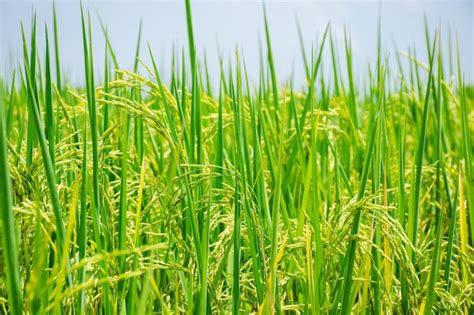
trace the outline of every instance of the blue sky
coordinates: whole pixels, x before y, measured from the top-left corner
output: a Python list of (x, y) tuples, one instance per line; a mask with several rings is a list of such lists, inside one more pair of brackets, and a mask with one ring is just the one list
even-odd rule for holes
[[(448, 30), (458, 38), (464, 74), (467, 80), (474, 82), (474, 1), (340, 1), (266, 1), (277, 71), (280, 82), (288, 79), (293, 72), (297, 82), (302, 82), (303, 70), (295, 20), (297, 15), (302, 29), (305, 43), (308, 48), (320, 39), (326, 26), (329, 21), (338, 43), (342, 65), (345, 65), (343, 55), (343, 42), (344, 26), (349, 30), (352, 40), (356, 78), (362, 79), (366, 73), (368, 61), (374, 64), (376, 53), (377, 22), (380, 11), (382, 31), (382, 46), (385, 54), (394, 62), (396, 51), (406, 51), (408, 46), (415, 47), (421, 59), (425, 61), (424, 15), (427, 19), (432, 35), (436, 28), (441, 27), (445, 47), (448, 47)], [(186, 48), (187, 39), (185, 18), (184, 1), (85, 1), (85, 5), (90, 11), (94, 30), (93, 35), (96, 63), (99, 69), (103, 64), (104, 38), (100, 30), (98, 19), (99, 15), (108, 28), (112, 45), (117, 54), (120, 66), (125, 68), (132, 66), (140, 18), (143, 22), (143, 43), (149, 42), (157, 58), (164, 77), (168, 77), (172, 47)], [(237, 47), (242, 51), (251, 77), (257, 78), (259, 58), (259, 41), (264, 38), (262, 1), (193, 1), (193, 16), (198, 54), (202, 57), (205, 48), (211, 74), (218, 74), (218, 63), (217, 44), (227, 59), (231, 57)], [(20, 21), (29, 26), (33, 7), (37, 14), (39, 25), (39, 44), (44, 41), (44, 23), (47, 22), (52, 31), (52, 1), (10, 1), (0, 0), (1, 55), (0, 68), (3, 73), (10, 72), (21, 56), (21, 42)], [(63, 69), (72, 82), (80, 82), (83, 76), (82, 42), (78, 1), (63, 1), (57, 0), (61, 61)], [(149, 62), (147, 50), (142, 46), (143, 60)]]

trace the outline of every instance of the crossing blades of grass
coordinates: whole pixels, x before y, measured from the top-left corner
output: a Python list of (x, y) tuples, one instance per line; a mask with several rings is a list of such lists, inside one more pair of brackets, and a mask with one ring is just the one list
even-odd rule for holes
[[(411, 206), (409, 211), (407, 231), (411, 241), (416, 248), (417, 241), (420, 211), (419, 205), (420, 201), (422, 168), (425, 151), (426, 139), (427, 138), (426, 134), (429, 112), (430, 99), (433, 76), (433, 67), (435, 58), (434, 54), (435, 52), (437, 35), (434, 36), (432, 49), (429, 53), (430, 62), (427, 87), (424, 99), (423, 113), (420, 132), (417, 145), (417, 152), (415, 158), (416, 164), (415, 174), (412, 181), (412, 185)], [(409, 249), (413, 260), (415, 260), (415, 254)]]
[[(31, 102), (28, 102), (29, 108), (33, 122), (29, 122), (29, 125), (32, 125), (38, 137), (42, 155), (50, 196), (54, 215), (56, 224), (56, 231), (58, 239), (58, 243), (59, 253), (61, 254), (65, 234), (61, 206), (59, 199), (56, 181), (56, 176), (54, 172), (54, 168), (46, 138), (46, 137), (39, 109), (38, 98), (37, 92), (32, 81), (32, 75), (30, 71), (29, 63), (25, 60), (24, 65), (25, 70), (26, 86), (27, 87)], [(31, 59), (36, 59), (36, 55), (35, 57)]]
[[(442, 155), (442, 147), (443, 125), (442, 121), (441, 82), (442, 75), (441, 74), (442, 67), (441, 48), (441, 35), (438, 35), (438, 69), (437, 82), (435, 90), (436, 109), (437, 131), (436, 156), (435, 158), (437, 162), (436, 169), (436, 181), (435, 200), (442, 201), (441, 170), (443, 166)], [(426, 302), (424, 308), (424, 314), (431, 314), (433, 304), (436, 299), (436, 294), (434, 291), (434, 287), (439, 277), (439, 259), (441, 247), (441, 239), (443, 235), (442, 226), (443, 221), (441, 203), (436, 206), (435, 223), (435, 242), (433, 251), (430, 271), (426, 296)]]
[(2, 243), (2, 254), (4, 255), (5, 271), (7, 283), (8, 302), (10, 306), (9, 309), (13, 315), (22, 314), (23, 304), (23, 298), (21, 281), (20, 276), (19, 261), (19, 257), (18, 253), (19, 249), (17, 240), (18, 238), (14, 220), (13, 207), (13, 193), (9, 169), (8, 152), (4, 110), (3, 95), (0, 94), (1, 103), (0, 110), (0, 170), (0, 193), (2, 197), (0, 201), (1, 216), (0, 221), (2, 227), (1, 231)]
[[(351, 234), (352, 238), (349, 242), (348, 248), (344, 260), (344, 282), (342, 288), (341, 313), (346, 314), (350, 313), (351, 307), (350, 300), (352, 285), (352, 275), (354, 270), (355, 254), (357, 243), (357, 235), (359, 230), (361, 217), (361, 209), (358, 209), (354, 215), (352, 225)], [(369, 124), (368, 135), (368, 139), (360, 182), (360, 187), (357, 196), (357, 200), (360, 200), (364, 197), (370, 169), (375, 141), (375, 135), (379, 118), (379, 111), (383, 98), (380, 99), (372, 119)], [(384, 80), (385, 76), (384, 74), (379, 83), (379, 91), (384, 91)], [(333, 309), (337, 309), (338, 305), (336, 304)]]

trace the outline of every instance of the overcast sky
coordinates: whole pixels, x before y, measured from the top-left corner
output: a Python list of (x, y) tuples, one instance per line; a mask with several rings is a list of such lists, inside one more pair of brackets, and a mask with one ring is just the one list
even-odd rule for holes
[[(424, 18), (426, 14), (431, 34), (441, 26), (445, 48), (448, 47), (448, 30), (458, 38), (464, 75), (473, 83), (474, 63), (474, 1), (381, 1), (340, 1), (266, 1), (267, 12), (271, 33), (277, 71), (280, 81), (287, 79), (293, 71), (297, 82), (302, 82), (303, 74), (295, 16), (299, 19), (307, 49), (322, 36), (325, 26), (330, 22), (339, 46), (340, 57), (343, 57), (344, 25), (349, 30), (352, 40), (356, 76), (361, 79), (367, 71), (367, 62), (374, 63), (376, 54), (377, 22), (380, 11), (384, 54), (394, 61), (396, 51), (395, 42), (399, 51), (406, 51), (407, 47), (415, 47), (421, 58), (425, 58)], [(98, 15), (107, 26), (112, 45), (117, 55), (120, 67), (131, 67), (133, 61), (140, 17), (143, 22), (142, 43), (149, 42), (157, 57), (163, 77), (168, 78), (173, 44), (179, 48), (186, 47), (187, 39), (184, 1), (85, 1), (85, 7), (90, 10), (94, 30), (93, 37), (96, 64), (99, 70), (103, 65), (104, 38), (101, 33)], [(228, 60), (238, 46), (243, 52), (251, 77), (256, 78), (258, 73), (259, 53), (259, 43), (264, 34), (262, 1), (192, 1), (194, 29), (198, 53), (202, 58), (205, 47), (211, 74), (218, 75), (218, 61), (217, 44)], [(38, 43), (44, 42), (44, 23), (47, 22), (52, 32), (52, 1), (10, 1), (0, 0), (1, 55), (0, 60), (1, 73), (10, 72), (21, 58), (21, 43), (20, 20), (28, 27), (34, 9), (38, 19)], [(83, 64), (79, 1), (57, 1), (56, 5), (58, 14), (60, 53), (63, 68), (71, 82), (80, 82), (83, 76)], [(147, 49), (142, 45), (142, 54), (145, 62), (149, 61)]]

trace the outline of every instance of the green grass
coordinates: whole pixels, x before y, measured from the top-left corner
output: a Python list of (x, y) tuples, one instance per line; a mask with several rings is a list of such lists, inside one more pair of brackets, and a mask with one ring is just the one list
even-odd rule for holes
[[(38, 51), (36, 16), (32, 18), (30, 32), (22, 27), (24, 59), (16, 70), (0, 80), (0, 238), (0, 313), (102, 313), (106, 314), (181, 313), (335, 314), (364, 313), (428, 313), (468, 314), (473, 312), (474, 175), (472, 170), (474, 99), (450, 33), (426, 31), (426, 60), (418, 58), (415, 49), (385, 51), (378, 31), (376, 59), (368, 65), (364, 84), (359, 83), (351, 46), (350, 30), (346, 30), (342, 43), (336, 40), (329, 24), (321, 33), (321, 41), (307, 47), (298, 24), (304, 84), (296, 87), (294, 75), (280, 81), (278, 67), (286, 60), (278, 60), (272, 50), (272, 22), (262, 7), (264, 36), (257, 80), (250, 79), (243, 51), (237, 50), (230, 56), (219, 55), (219, 73), (209, 73), (211, 60), (197, 53), (190, 0), (185, 1), (188, 48), (173, 50), (170, 81), (165, 83), (161, 61), (149, 43), (143, 53), (141, 21), (137, 33), (136, 51), (131, 71), (120, 67), (106, 25), (99, 34), (92, 31), (89, 14), (81, 9), (84, 84), (72, 85), (61, 70), (58, 13), (53, 5), (53, 19), (45, 28), (45, 50)], [(96, 68), (92, 35), (105, 41), (104, 69)], [(149, 56), (150, 65), (141, 61)]]

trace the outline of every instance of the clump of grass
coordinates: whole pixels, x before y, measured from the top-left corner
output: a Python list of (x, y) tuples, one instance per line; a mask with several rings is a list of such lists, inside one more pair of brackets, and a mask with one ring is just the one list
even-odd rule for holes
[[(377, 59), (369, 69), (367, 86), (355, 84), (350, 35), (346, 31), (341, 55), (328, 24), (320, 43), (308, 52), (298, 31), (307, 85), (297, 89), (292, 78), (284, 85), (277, 81), (278, 62), (272, 53), (271, 24), (263, 9), (265, 34), (258, 81), (249, 80), (245, 60), (239, 50), (228, 64), (221, 55), (218, 85), (211, 87), (207, 58), (197, 55), (190, 0), (185, 1), (189, 50), (173, 52), (170, 82), (164, 82), (152, 46), (146, 47), (152, 64), (141, 62), (141, 23), (139, 28), (133, 70), (120, 69), (106, 26), (102, 25), (105, 48), (104, 82), (95, 81), (99, 70), (94, 65), (92, 33), (89, 16), (81, 8), (85, 80), (83, 86), (71, 86), (61, 71), (56, 10), (53, 15), (54, 62), (47, 29), (44, 55), (36, 50), (36, 18), (32, 19), (30, 39), (23, 30), (24, 61), (15, 73), (0, 82), (0, 190), (2, 254), (0, 261), (0, 307), (3, 313), (157, 313), (362, 313), (473, 313), (473, 175), (472, 170), (474, 98), (464, 81), (459, 56), (449, 42), (449, 69), (445, 68), (443, 33), (426, 34), (427, 60), (419, 60), (411, 49), (406, 55), (383, 53), (379, 29)], [(328, 63), (331, 73), (321, 70)], [(451, 56), (457, 55), (455, 70)], [(397, 61), (394, 69), (390, 57)]]

